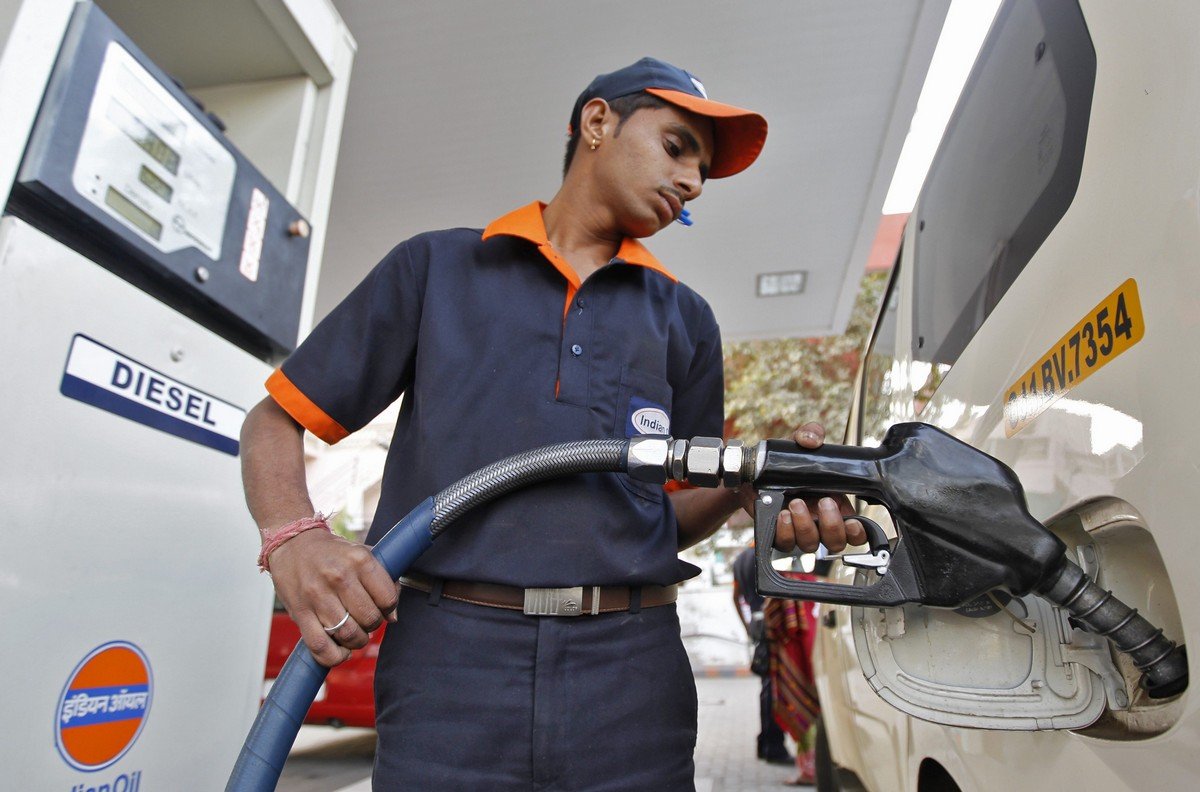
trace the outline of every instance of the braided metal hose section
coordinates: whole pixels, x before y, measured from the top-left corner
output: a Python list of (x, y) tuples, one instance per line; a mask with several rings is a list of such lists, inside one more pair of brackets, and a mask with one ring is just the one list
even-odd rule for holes
[(429, 531), (436, 538), (446, 527), (472, 508), (506, 493), (533, 483), (574, 473), (593, 472), (624, 472), (627, 464), (628, 439), (606, 439), (573, 442), (549, 446), (518, 454), (499, 461), (472, 473), (444, 489), (434, 496), (434, 518)]
[(1041, 590), (1043, 596), (1066, 609), (1090, 631), (1109, 638), (1121, 652), (1127, 654), (1144, 675), (1141, 682), (1151, 698), (1167, 698), (1185, 690), (1188, 682), (1188, 670), (1185, 649), (1164, 636), (1162, 630), (1153, 626), (1134, 609), (1121, 602), (1113, 594), (1092, 582), (1080, 567), (1065, 559)]

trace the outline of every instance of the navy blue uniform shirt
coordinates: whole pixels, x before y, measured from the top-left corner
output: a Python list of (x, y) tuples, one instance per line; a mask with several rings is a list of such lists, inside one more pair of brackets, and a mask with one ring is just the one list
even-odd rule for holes
[[(651, 433), (721, 436), (723, 421), (723, 374), (720, 333), (709, 304), (668, 272), (637, 240), (625, 239), (615, 258), (583, 282), (549, 243), (538, 202), (496, 220), (485, 229), (455, 229), (418, 235), (393, 249), (266, 382), (269, 393), (297, 421), (330, 444), (365, 425), (403, 393), (404, 397), (384, 470), (380, 501), (367, 541), (369, 545), (420, 502), (472, 471), (512, 454), (553, 443)], [(662, 486), (635, 482), (620, 474), (579, 474), (521, 490), (473, 510), (447, 529), (413, 567), (431, 576), (526, 586), (672, 584), (697, 573), (697, 568), (678, 559), (676, 517)]]

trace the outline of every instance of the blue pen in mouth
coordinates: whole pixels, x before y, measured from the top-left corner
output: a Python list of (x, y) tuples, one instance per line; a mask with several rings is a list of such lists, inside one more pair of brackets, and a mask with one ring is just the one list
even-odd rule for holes
[(686, 226), (692, 226), (694, 223), (688, 210), (684, 209), (680, 211), (680, 215), (676, 218), (676, 222), (680, 223)]

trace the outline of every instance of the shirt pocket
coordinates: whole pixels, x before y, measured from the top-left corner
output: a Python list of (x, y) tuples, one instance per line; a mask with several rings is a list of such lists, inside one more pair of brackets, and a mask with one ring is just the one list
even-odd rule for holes
[[(627, 438), (640, 434), (670, 435), (670, 415), (673, 391), (668, 381), (664, 377), (626, 366), (622, 368), (615, 409), (613, 436)], [(662, 485), (638, 481), (623, 475), (619, 477), (627, 488), (636, 495), (661, 503), (664, 495)]]

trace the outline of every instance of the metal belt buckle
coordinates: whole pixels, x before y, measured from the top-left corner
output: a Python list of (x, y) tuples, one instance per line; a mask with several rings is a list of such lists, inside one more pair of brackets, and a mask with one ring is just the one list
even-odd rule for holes
[[(559, 588), (526, 588), (524, 595), (524, 613), (528, 615), (551, 616), (577, 616), (582, 613), (583, 605), (583, 586)], [(598, 605), (598, 597), (594, 591), (595, 604)]]

